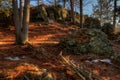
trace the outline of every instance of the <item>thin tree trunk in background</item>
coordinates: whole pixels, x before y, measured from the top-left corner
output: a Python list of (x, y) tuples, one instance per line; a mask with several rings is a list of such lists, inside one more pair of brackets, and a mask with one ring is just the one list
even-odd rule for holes
[(57, 0), (54, 0), (54, 6), (57, 6)]
[(19, 16), (18, 13), (19, 15), (18, 9), (18, 5), (17, 0), (12, 0), (13, 5), (12, 3), (13, 7), (13, 15), (15, 28), (15, 34), (16, 40), (16, 44), (20, 44), (21, 42), (21, 29), (19, 21), (21, 20), (19, 20)]
[(23, 17), (23, 22), (22, 35), (22, 43), (24, 44), (28, 42), (28, 28), (29, 24), (30, 10), (30, 0), (25, 0), (24, 8)]
[(64, 9), (66, 6), (66, 0), (64, 0), (63, 5)]
[(83, 28), (83, 4), (82, 0), (80, 0), (80, 27)]
[(70, 0), (71, 12), (71, 21), (74, 25), (75, 22), (74, 13), (74, 0)]
[(100, 6), (100, 16), (99, 14), (100, 18), (100, 24), (103, 25), (103, 19), (102, 14), (103, 14), (102, 10), (103, 8), (101, 4)]
[(116, 5), (117, 7), (116, 3), (117, 5), (117, 0), (114, 0), (114, 10), (113, 23), (113, 27), (115, 30), (116, 22)]
[(38, 0), (38, 7), (40, 4), (40, 0)]

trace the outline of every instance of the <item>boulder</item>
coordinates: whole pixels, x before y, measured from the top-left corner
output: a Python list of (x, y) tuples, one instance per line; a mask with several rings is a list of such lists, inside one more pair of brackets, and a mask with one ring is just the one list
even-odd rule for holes
[(40, 5), (39, 8), (40, 11), (39, 12), (40, 16), (43, 20), (47, 22), (48, 21), (47, 17), (47, 13), (46, 9), (44, 5)]
[(93, 53), (101, 55), (107, 54), (110, 55), (114, 53), (114, 51), (112, 47), (112, 44), (108, 38), (107, 40), (107, 35), (103, 32), (97, 29), (82, 29), (78, 30), (74, 32), (67, 38), (61, 40), (59, 44), (60, 48), (64, 51), (68, 53), (77, 54), (84, 54)]
[(68, 13), (66, 9), (59, 5), (58, 4), (55, 8), (55, 6), (51, 6), (46, 9), (47, 11), (48, 17), (51, 19), (58, 21), (64, 21), (67, 17)]

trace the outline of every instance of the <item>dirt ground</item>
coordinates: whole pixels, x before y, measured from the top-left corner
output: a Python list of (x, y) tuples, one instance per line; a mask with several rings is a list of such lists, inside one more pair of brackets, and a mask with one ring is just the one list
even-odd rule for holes
[[(61, 50), (59, 48), (57, 44), (59, 43), (60, 39), (62, 39), (66, 37), (74, 31), (78, 29), (78, 27), (73, 25), (66, 24), (52, 23), (48, 24), (44, 23), (30, 23), (29, 32), (29, 42), (33, 45), (40, 50), (40, 53), (35, 54), (35, 52), (30, 48), (26, 46), (22, 46), (14, 45), (15, 37), (14, 33), (14, 29), (13, 27), (7, 28), (0, 28), (0, 73), (7, 72), (9, 71), (7, 70), (11, 70), (11, 73), (8, 73), (15, 76), (18, 73), (14, 73), (14, 69), (22, 63), (27, 63), (35, 65), (42, 69), (46, 69), (50, 72), (51, 72), (55, 79), (58, 80), (76, 80), (76, 77), (70, 74), (69, 73), (65, 67), (64, 69), (64, 66), (60, 64), (59, 60), (55, 60), (54, 57), (58, 56)], [(65, 54), (63, 51), (63, 56), (69, 56), (70, 58), (70, 60), (74, 61), (75, 64), (79, 65), (83, 65), (90, 70), (99, 75), (105, 80), (120, 80), (120, 59), (118, 60), (113, 60), (111, 57), (111, 63), (113, 64), (108, 64), (100, 62), (89, 62), (86, 60), (97, 59), (110, 59), (109, 57), (105, 56), (98, 56), (93, 54), (85, 55), (77, 55)], [(120, 44), (114, 44), (114, 49), (118, 52), (120, 52)], [(48, 55), (51, 56), (47, 59), (41, 55), (42, 51), (43, 53)], [(17, 60), (10, 60), (9, 57), (18, 57), (21, 59)], [(2, 79), (0, 78), (0, 80), (4, 80)], [(20, 69), (21, 70), (24, 68)]]

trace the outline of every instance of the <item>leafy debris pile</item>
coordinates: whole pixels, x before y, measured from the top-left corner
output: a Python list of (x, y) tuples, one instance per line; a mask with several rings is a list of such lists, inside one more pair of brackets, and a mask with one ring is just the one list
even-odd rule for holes
[(2, 70), (0, 74), (0, 80), (54, 80), (54, 79), (51, 73), (50, 73), (45, 69), (40, 69), (36, 66), (32, 64), (24, 63), (19, 65), (13, 69)]

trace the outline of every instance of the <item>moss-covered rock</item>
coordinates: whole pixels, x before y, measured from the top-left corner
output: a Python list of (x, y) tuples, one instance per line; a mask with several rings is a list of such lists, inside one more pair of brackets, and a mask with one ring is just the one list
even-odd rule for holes
[(39, 13), (40, 11), (40, 16), (45, 20), (43, 21), (48, 21), (47, 17), (47, 13), (46, 9), (44, 5), (40, 5), (39, 7), (40, 9)]
[(47, 13), (49, 18), (57, 21), (64, 21), (67, 16), (67, 10), (61, 6), (59, 5), (55, 6), (57, 7), (53, 6), (47, 7)]
[(91, 39), (90, 40), (89, 44), (90, 48), (90, 52), (95, 53), (102, 54), (100, 55), (105, 54), (112, 54), (113, 53), (112, 44), (110, 41), (110, 40), (107, 39), (107, 35), (101, 31), (96, 29), (91, 29), (93, 30), (88, 30), (87, 34), (89, 35)]
[(110, 36), (112, 33), (113, 35), (114, 29), (113, 25), (109, 23), (105, 23), (102, 27), (102, 29), (101, 30), (105, 33)]
[(112, 46), (112, 42), (111, 44), (110, 40), (107, 39), (107, 35), (101, 31), (97, 29), (81, 29), (77, 31), (76, 31), (67, 38), (60, 41), (60, 48), (64, 51), (68, 53), (77, 54), (84, 54), (93, 53), (101, 55), (107, 54), (110, 55), (114, 53)]
[(31, 7), (31, 11), (30, 14), (31, 12), (30, 17), (31, 21), (35, 21), (39, 20), (42, 21), (46, 21), (47, 23), (48, 19), (47, 15), (48, 16), (46, 9), (47, 6), (43, 4), (40, 5), (35, 7)]
[(93, 28), (100, 29), (101, 27), (99, 19), (91, 17), (87, 17), (84, 22), (84, 26), (83, 24), (84, 28)]

